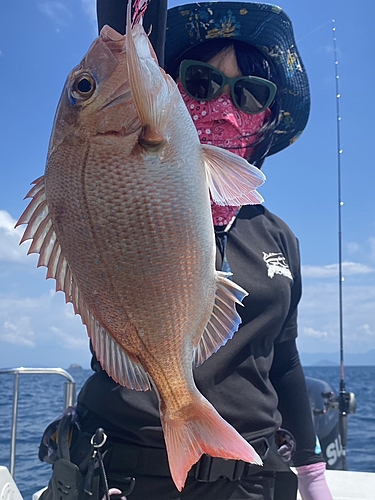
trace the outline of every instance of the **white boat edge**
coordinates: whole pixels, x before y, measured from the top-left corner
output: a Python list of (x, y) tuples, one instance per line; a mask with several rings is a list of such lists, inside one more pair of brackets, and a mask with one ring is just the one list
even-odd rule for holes
[[(332, 470), (326, 470), (326, 478), (334, 500), (373, 500), (375, 489), (375, 473), (367, 472), (346, 471)], [(4, 466), (0, 466), (0, 500), (24, 500), (8, 469)], [(32, 494), (32, 500), (38, 500), (45, 488), (43, 488)], [(296, 500), (302, 500), (299, 492)]]
[[(326, 470), (326, 480), (334, 500), (374, 500), (375, 484), (375, 473), (369, 472), (346, 471), (336, 470)], [(298, 491), (297, 500), (302, 500)]]
[(1, 500), (23, 500), (22, 496), (8, 469), (4, 466), (0, 466), (0, 496)]

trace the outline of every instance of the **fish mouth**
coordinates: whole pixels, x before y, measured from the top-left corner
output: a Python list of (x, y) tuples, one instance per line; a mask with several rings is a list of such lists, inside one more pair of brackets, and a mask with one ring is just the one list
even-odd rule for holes
[(101, 30), (100, 33), (100, 37), (106, 42), (121, 42), (125, 43), (125, 36), (118, 32), (114, 29), (108, 25), (104, 25)]

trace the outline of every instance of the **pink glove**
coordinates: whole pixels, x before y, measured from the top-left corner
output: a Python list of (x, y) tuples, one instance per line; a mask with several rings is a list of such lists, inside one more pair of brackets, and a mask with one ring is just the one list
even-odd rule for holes
[(326, 464), (324, 462), (320, 462), (304, 466), (296, 467), (298, 475), (298, 487), (303, 500), (333, 500), (333, 498), (326, 482), (325, 475)]

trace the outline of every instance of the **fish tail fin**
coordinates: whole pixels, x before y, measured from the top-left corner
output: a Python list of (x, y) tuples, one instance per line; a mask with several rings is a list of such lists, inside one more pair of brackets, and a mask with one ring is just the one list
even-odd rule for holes
[(150, 42), (141, 24), (137, 23), (131, 26), (131, 2), (128, 2), (126, 33), (126, 47), (128, 62), (129, 81), (133, 98), (143, 129), (142, 137), (140, 142), (151, 145), (156, 145), (161, 144), (165, 141), (164, 132), (171, 110), (174, 106), (173, 93), (177, 91), (177, 87), (173, 79), (160, 68), (154, 51)]
[(198, 461), (203, 454), (207, 454), (213, 457), (220, 457), (226, 459), (233, 459), (262, 465), (262, 461), (250, 444), (229, 424), (222, 418), (211, 404), (200, 395), (200, 402), (194, 408), (190, 408), (191, 418), (173, 419), (169, 418), (167, 413), (161, 417), (168, 456), (170, 470), (172, 478), (178, 490), (181, 491), (185, 483), (188, 472), (193, 465)]

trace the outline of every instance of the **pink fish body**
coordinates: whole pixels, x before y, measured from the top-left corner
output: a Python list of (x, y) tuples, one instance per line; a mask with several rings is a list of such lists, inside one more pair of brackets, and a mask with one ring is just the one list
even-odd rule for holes
[(45, 175), (37, 180), (28, 195), (32, 200), (17, 224), (28, 224), (22, 240), (33, 239), (29, 252), (40, 253), (39, 264), (48, 267), (47, 277), (56, 278), (56, 289), (63, 291), (84, 323), (102, 367), (119, 384), (138, 390), (156, 389), (172, 477), (178, 489), (182, 489), (189, 469), (204, 454), (261, 464), (261, 460), (249, 444), (224, 420), (195, 387), (192, 368), (200, 364), (229, 339), (238, 328), (240, 321), (235, 304), (240, 304), (246, 292), (228, 278), (227, 274), (215, 271), (215, 248), (208, 190), (216, 202), (224, 204), (259, 203), (262, 199), (255, 189), (264, 182), (263, 174), (239, 157), (220, 149), (200, 144), (195, 127), (173, 80), (160, 69), (142, 27), (137, 24), (131, 30), (128, 23), (128, 38), (105, 26), (81, 63), (68, 76), (56, 114), (48, 155)]

